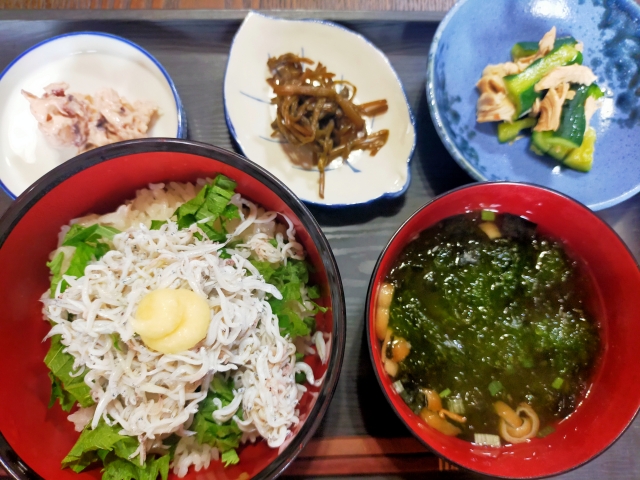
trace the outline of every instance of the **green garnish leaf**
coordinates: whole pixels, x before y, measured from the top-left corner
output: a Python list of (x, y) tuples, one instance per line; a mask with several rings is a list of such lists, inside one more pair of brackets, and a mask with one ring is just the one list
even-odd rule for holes
[(168, 478), (170, 458), (169, 454), (159, 456), (151, 455), (147, 456), (145, 461), (141, 466), (138, 457), (130, 459), (131, 455), (135, 452), (139, 445), (138, 438), (120, 435), (121, 426), (117, 424), (110, 426), (101, 421), (95, 429), (85, 428), (72, 449), (62, 462), (62, 468), (69, 468), (78, 473), (82, 471), (93, 463), (101, 461), (104, 466), (102, 480), (157, 480), (159, 474), (163, 480)]
[(224, 227), (225, 222), (234, 218), (240, 218), (237, 206), (228, 204), (234, 194), (236, 183), (223, 175), (218, 175), (211, 184), (204, 186), (195, 198), (180, 206), (174, 213), (177, 218), (179, 229), (188, 228), (194, 223), (207, 219), (207, 221), (198, 224), (199, 228), (213, 241), (222, 242), (226, 240), (227, 231)]
[(225, 467), (236, 464), (239, 462), (239, 458), (235, 449), (231, 449), (221, 454), (221, 458), (222, 462), (223, 462)]
[[(303, 302), (301, 289), (309, 280), (309, 266), (305, 261), (295, 260), (289, 260), (286, 265), (276, 264), (254, 260), (251, 262), (267, 282), (275, 286), (281, 293), (283, 297), (281, 301), (268, 295), (267, 299), (274, 314), (278, 317), (280, 329), (283, 336), (288, 334), (292, 340), (299, 336), (309, 335), (315, 325), (315, 319), (311, 317), (301, 318), (299, 304)], [(310, 315), (314, 315), (319, 311), (323, 312), (328, 309), (314, 304), (314, 310)]]
[(446, 389), (439, 393), (439, 395), (441, 398), (445, 398), (449, 396), (451, 394), (451, 390), (448, 388), (446, 388)]
[(120, 345), (120, 338), (119, 334), (115, 333), (112, 333), (111, 335), (114, 348), (118, 351), (122, 352)]
[(229, 178), (221, 174), (220, 174), (214, 179), (213, 184), (225, 190), (234, 191), (237, 186), (237, 183)]
[(52, 384), (52, 389), (49, 403), (47, 408), (51, 408), (54, 405), (56, 400), (59, 400), (60, 405), (63, 411), (70, 412), (72, 408), (76, 402), (75, 398), (68, 393), (64, 388), (61, 381), (50, 372), (48, 374)]
[[(68, 267), (66, 271), (62, 272), (62, 264), (66, 254), (60, 251), (53, 260), (47, 264), (52, 274), (51, 287), (51, 297), (53, 297), (63, 275), (73, 276), (79, 278), (83, 276), (86, 267), (93, 259), (98, 260), (111, 249), (110, 244), (104, 241), (111, 241), (116, 234), (121, 232), (114, 228), (97, 224), (88, 227), (84, 227), (78, 224), (74, 224), (66, 234), (62, 244), (64, 246), (75, 248)], [(63, 292), (68, 285), (64, 280), (60, 291)]]
[(309, 287), (308, 286), (307, 293), (310, 299), (316, 299), (321, 297), (320, 290), (318, 286), (314, 285)]
[(307, 378), (306, 379), (306, 374), (303, 372), (299, 372), (295, 373), (295, 382), (299, 384), (301, 384), (305, 382)]
[(104, 459), (104, 467), (102, 471), (102, 480), (157, 480), (159, 474), (162, 480), (167, 480), (169, 472), (170, 456), (168, 453), (159, 457), (151, 455), (146, 457), (145, 463), (141, 466), (135, 457), (132, 461), (111, 455)]
[(123, 436), (118, 433), (121, 429), (120, 425), (109, 426), (102, 420), (94, 429), (90, 429), (90, 426), (85, 427), (73, 448), (62, 461), (62, 468), (71, 468), (74, 472), (79, 473), (94, 462), (106, 458), (107, 453), (113, 451), (117, 448), (119, 455), (131, 455), (138, 448), (138, 440), (134, 437)]
[(45, 363), (51, 372), (52, 384), (52, 399), (55, 401), (54, 397), (60, 400), (61, 407), (66, 411), (70, 411), (72, 406), (76, 401), (83, 407), (89, 407), (95, 403), (90, 394), (90, 388), (84, 381), (86, 371), (77, 376), (72, 376), (73, 370), (74, 357), (70, 354), (64, 351), (65, 346), (61, 342), (61, 335), (55, 335), (51, 337), (51, 346), (44, 360)]
[(227, 249), (223, 248), (224, 249), (220, 249), (218, 252), (219, 257), (223, 259), (230, 259), (231, 257), (232, 256), (228, 253)]
[(551, 386), (555, 389), (560, 389), (562, 386), (564, 382), (563, 378), (557, 377), (553, 382)]
[(501, 382), (496, 380), (497, 381), (493, 381), (489, 384), (488, 388), (492, 396), (495, 396), (502, 391), (504, 387), (503, 386)]
[[(229, 450), (237, 448), (240, 444), (242, 433), (235, 421), (232, 419), (222, 424), (218, 424), (213, 418), (212, 413), (219, 408), (214, 405), (214, 399), (217, 398), (221, 401), (222, 407), (229, 405), (234, 398), (233, 390), (234, 386), (232, 379), (226, 380), (220, 375), (215, 375), (212, 380), (207, 396), (200, 404), (190, 429), (196, 432), (196, 440), (202, 444), (208, 444), (219, 449), (223, 453)], [(237, 413), (240, 418), (243, 412), (240, 408)]]
[(481, 215), (481, 219), (484, 221), (494, 221), (495, 219), (495, 212), (487, 210), (482, 210)]
[(65, 246), (76, 246), (80, 243), (94, 244), (96, 242), (100, 239), (112, 240), (115, 235), (120, 232), (120, 231), (112, 227), (95, 224), (88, 227), (84, 227), (78, 224), (73, 224), (65, 236), (62, 245)]
[(150, 230), (159, 230), (161, 226), (167, 223), (167, 221), (166, 220), (162, 221), (158, 220), (152, 220), (151, 223)]
[(296, 362), (302, 361), (303, 360), (305, 355), (304, 354), (300, 352), (296, 352), (295, 355)]
[(72, 258), (68, 269), (66, 270), (65, 275), (72, 276), (79, 278), (83, 276), (86, 267), (96, 256), (96, 249), (84, 243), (80, 243), (76, 245), (76, 249)]
[(64, 252), (60, 252), (49, 262), (45, 265), (49, 268), (52, 275), (50, 290), (50, 296), (53, 298), (55, 294), (58, 284), (62, 278), (62, 274), (61, 270), (64, 259)]

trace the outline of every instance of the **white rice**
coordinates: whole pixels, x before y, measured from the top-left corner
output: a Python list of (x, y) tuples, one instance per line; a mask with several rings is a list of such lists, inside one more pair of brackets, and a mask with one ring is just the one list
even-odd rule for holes
[[(278, 262), (303, 258), (305, 252), (295, 238), (295, 229), (287, 218), (287, 226), (275, 223), (277, 213), (264, 211), (236, 194), (230, 201), (239, 207), (242, 216), (229, 240), (241, 238), (244, 243), (228, 251), (233, 258), (224, 260), (217, 253), (225, 245), (196, 239), (197, 225), (179, 231), (176, 223), (169, 221), (158, 230), (149, 230), (151, 220), (169, 220), (178, 206), (194, 197), (206, 181), (199, 181), (197, 185), (175, 183), (154, 185), (138, 192), (134, 200), (103, 216), (93, 215), (76, 220), (86, 226), (97, 222), (124, 231), (113, 238), (115, 248), (88, 266), (82, 278), (64, 277), (69, 286), (60, 294), (60, 283), (54, 299), (46, 293), (42, 296), (45, 318), (54, 324), (47, 337), (60, 334), (67, 351), (75, 358), (74, 367), (80, 375), (87, 368), (85, 379), (96, 405), (88, 409), (80, 409), (68, 418), (80, 430), (90, 422), (93, 429), (101, 419), (111, 425), (114, 419), (122, 428), (121, 434), (138, 437), (140, 446), (133, 456), (143, 462), (148, 451), (162, 449), (161, 440), (174, 433), (180, 436), (172, 466), (178, 476), (183, 477), (192, 464), (197, 471), (218, 459), (218, 450), (207, 445), (199, 445), (188, 429), (200, 403), (206, 396), (211, 376), (219, 372), (231, 372), (235, 383), (234, 402), (214, 412), (214, 419), (220, 423), (234, 418), (246, 439), (265, 438), (271, 448), (282, 446), (299, 420), (297, 404), (306, 388), (295, 383), (295, 372), (304, 371), (310, 384), (319, 384), (307, 363), (295, 361), (296, 347), (289, 338), (281, 336), (277, 318), (265, 298), (267, 293), (281, 299), (280, 293), (263, 279), (247, 258), (252, 254), (263, 260)], [(161, 288), (189, 288), (207, 300), (213, 314), (207, 337), (192, 349), (178, 354), (163, 354), (147, 348), (133, 330), (131, 321), (139, 301), (146, 293)], [(316, 334), (314, 341), (322, 361), (326, 361), (328, 349), (321, 334)], [(117, 334), (127, 346), (120, 351), (113, 346), (112, 334)], [(302, 314), (308, 309), (309, 301), (299, 307)], [(240, 406), (244, 421), (234, 415)], [(76, 320), (68, 321), (68, 314), (74, 315)], [(275, 237), (277, 247), (268, 242)]]

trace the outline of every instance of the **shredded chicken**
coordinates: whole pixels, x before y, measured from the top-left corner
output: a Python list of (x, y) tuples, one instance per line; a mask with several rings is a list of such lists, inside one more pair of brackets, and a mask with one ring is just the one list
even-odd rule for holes
[(101, 89), (93, 96), (75, 93), (71, 94), (66, 93), (69, 85), (64, 82), (47, 85), (43, 96), (39, 97), (23, 90), (22, 94), (29, 101), (31, 112), (38, 122), (39, 129), (54, 147), (77, 147), (80, 152), (119, 141), (145, 137), (153, 118), (158, 112), (158, 107), (147, 101), (137, 101), (131, 104), (114, 90), (109, 88)]
[(553, 50), (556, 38), (556, 28), (557, 27), (553, 26), (550, 31), (546, 33), (539, 42), (539, 52), (541, 56), (545, 56)]
[(540, 114), (538, 122), (534, 128), (535, 131), (554, 131), (559, 128), (562, 110), (562, 106), (567, 97), (570, 87), (568, 83), (564, 83), (554, 88), (549, 90), (543, 99), (540, 104)]
[(539, 92), (544, 90), (553, 89), (564, 83), (573, 83), (577, 84), (590, 85), (598, 79), (591, 70), (590, 68), (582, 65), (572, 64), (574, 65), (561, 66), (556, 68), (540, 80), (534, 87), (535, 91)]
[(539, 98), (536, 98), (529, 114), (529, 116), (533, 117), (537, 117), (540, 113), (540, 108), (541, 102)]
[(523, 71), (535, 61), (545, 56), (553, 49), (556, 37), (556, 28), (554, 27), (543, 36), (539, 43), (538, 51), (534, 54), (529, 56), (518, 59), (515, 63), (519, 69), (517, 73), (519, 73)]
[[(508, 99), (504, 78), (509, 75), (519, 74), (528, 68), (535, 61), (548, 55), (554, 48), (556, 41), (556, 28), (552, 27), (542, 38), (538, 44), (538, 50), (535, 54), (521, 58), (516, 61), (487, 66), (476, 86), (481, 93), (477, 103), (477, 122), (489, 122), (500, 121), (513, 122), (515, 114), (515, 105)], [(534, 131), (554, 131), (559, 129), (563, 105), (566, 100), (572, 100), (575, 96), (575, 91), (570, 89), (571, 84), (592, 85), (597, 79), (591, 69), (585, 66), (576, 64), (557, 67), (541, 79), (534, 88), (537, 93), (547, 91), (543, 99), (536, 98), (529, 113), (529, 117), (538, 118)], [(589, 96), (585, 105), (585, 114), (588, 124), (595, 111), (599, 108), (599, 103)], [(578, 43), (575, 48), (579, 51), (583, 51), (583, 43)]]
[(515, 110), (514, 106), (507, 96), (503, 77), (517, 72), (518, 66), (510, 61), (502, 64), (488, 66), (484, 69), (482, 77), (475, 86), (480, 90), (480, 97), (477, 103), (477, 122), (490, 122), (502, 120), (508, 121), (512, 121)]

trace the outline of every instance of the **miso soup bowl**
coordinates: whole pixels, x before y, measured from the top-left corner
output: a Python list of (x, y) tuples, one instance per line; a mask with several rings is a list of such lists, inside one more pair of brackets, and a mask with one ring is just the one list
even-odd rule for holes
[(238, 451), (240, 463), (225, 469), (220, 461), (213, 461), (208, 468), (195, 472), (192, 466), (185, 478), (204, 480), (266, 479), (278, 476), (293, 460), (312, 436), (328, 407), (337, 383), (345, 347), (346, 321), (343, 289), (335, 260), (327, 240), (312, 215), (293, 193), (270, 173), (241, 156), (210, 145), (178, 139), (145, 139), (123, 142), (92, 150), (70, 160), (46, 174), (21, 195), (0, 219), (0, 303), (3, 309), (0, 319), (0, 463), (15, 479), (37, 479), (76, 480), (101, 478), (100, 467), (77, 474), (68, 469), (60, 470), (60, 463), (78, 439), (79, 434), (57, 403), (48, 409), (51, 388), (44, 360), (50, 343), (43, 340), (49, 329), (43, 318), (40, 297), (49, 286), (49, 273), (46, 264), (50, 252), (55, 249), (60, 228), (72, 219), (92, 212), (107, 213), (134, 196), (137, 189), (144, 188), (150, 183), (195, 181), (199, 178), (212, 178), (219, 172), (237, 181), (237, 192), (268, 209), (285, 214), (294, 224), (297, 237), (307, 250), (307, 259), (315, 269), (313, 281), (321, 288), (321, 302), (329, 309), (315, 318), (318, 329), (329, 334), (331, 341), (326, 362), (322, 364), (317, 355), (306, 357), (317, 378), (324, 378), (319, 387), (310, 387), (298, 404), (300, 422), (291, 429), (293, 433), (280, 448), (271, 449), (264, 440), (242, 445)]
[[(369, 286), (366, 316), (366, 332), (372, 363), (382, 390), (397, 415), (418, 439), (437, 454), (465, 469), (497, 477), (519, 479), (551, 476), (580, 467), (610, 447), (632, 422), (640, 407), (640, 350), (637, 344), (640, 333), (638, 302), (640, 295), (640, 271), (634, 258), (623, 242), (609, 226), (585, 206), (557, 192), (537, 186), (507, 182), (474, 184), (454, 190), (431, 201), (410, 217), (393, 236), (378, 260)], [(392, 386), (393, 380), (385, 373), (381, 360), (381, 346), (375, 332), (375, 316), (378, 291), (402, 250), (424, 230), (451, 216), (483, 209), (522, 216), (537, 224), (540, 232), (563, 243), (568, 251), (581, 262), (592, 279), (594, 290), (593, 314), (600, 327), (602, 349), (597, 359), (590, 388), (583, 400), (569, 417), (554, 426), (555, 431), (544, 438), (533, 438), (524, 443), (499, 447), (480, 446), (454, 437), (448, 437), (426, 425), (404, 402)]]

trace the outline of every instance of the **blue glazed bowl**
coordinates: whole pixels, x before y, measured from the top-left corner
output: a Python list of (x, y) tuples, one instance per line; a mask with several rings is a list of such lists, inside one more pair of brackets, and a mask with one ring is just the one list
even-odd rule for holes
[[(637, 160), (640, 143), (640, 7), (631, 0), (490, 0), (460, 0), (440, 24), (430, 50), (427, 72), (427, 94), (432, 118), (441, 139), (455, 160), (476, 180), (508, 180), (539, 184), (562, 192), (597, 210), (613, 206), (640, 191), (640, 164)], [(590, 122), (597, 134), (593, 168), (588, 174), (562, 167), (550, 157), (540, 157), (529, 151), (529, 139), (520, 140), (511, 145), (498, 143), (495, 123), (476, 124), (476, 103), (479, 95), (475, 85), (487, 65), (510, 61), (510, 48), (519, 41), (537, 41), (555, 25), (559, 36), (571, 35), (584, 43), (584, 64), (590, 67), (598, 77), (598, 84), (608, 90), (603, 105)]]

